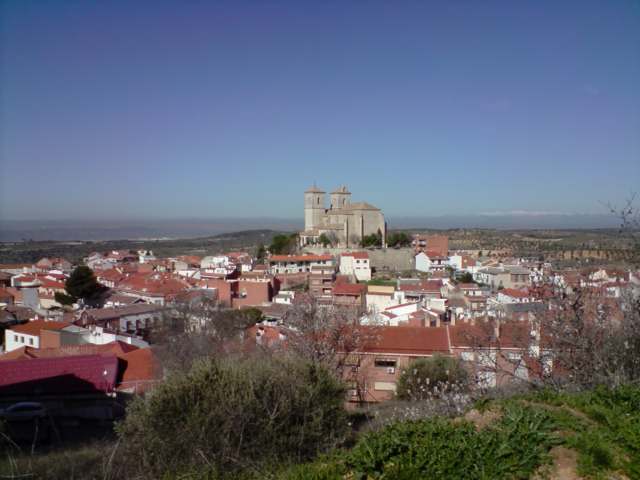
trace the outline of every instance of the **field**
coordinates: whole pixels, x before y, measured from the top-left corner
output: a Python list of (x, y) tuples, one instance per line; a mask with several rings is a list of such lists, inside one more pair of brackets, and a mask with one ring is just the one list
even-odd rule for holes
[(252, 250), (260, 243), (267, 245), (271, 242), (272, 237), (281, 232), (270, 230), (248, 230), (239, 232), (221, 234), (213, 236), (192, 239), (150, 240), (124, 240), (67, 242), (45, 241), (10, 242), (0, 243), (0, 263), (26, 263), (35, 262), (44, 257), (63, 257), (74, 263), (79, 262), (90, 253), (95, 251), (102, 252), (113, 250), (130, 250), (151, 249), (158, 257), (167, 257), (181, 255), (191, 255), (204, 256), (233, 250), (248, 249)]

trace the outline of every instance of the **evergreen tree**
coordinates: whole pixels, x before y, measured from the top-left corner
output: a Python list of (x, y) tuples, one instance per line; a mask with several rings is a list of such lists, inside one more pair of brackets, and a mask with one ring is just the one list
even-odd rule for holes
[(108, 288), (99, 283), (96, 278), (93, 271), (88, 266), (78, 266), (71, 274), (65, 283), (65, 288), (67, 292), (66, 298), (60, 297), (61, 300), (66, 301), (73, 299), (72, 303), (78, 300), (82, 300), (86, 304), (94, 304), (98, 302), (101, 296)]

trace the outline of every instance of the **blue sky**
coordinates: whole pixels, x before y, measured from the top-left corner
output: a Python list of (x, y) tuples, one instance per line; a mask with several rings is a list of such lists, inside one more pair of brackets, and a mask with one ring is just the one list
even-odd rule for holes
[(392, 216), (461, 215), (512, 211), (602, 213), (601, 201), (619, 203), (640, 185), (640, 3), (635, 1), (418, 1), (414, 2), (282, 1), (50, 1), (4, 0), (1, 7), (0, 108), (0, 219), (27, 219), (302, 216), (302, 191), (314, 182), (328, 190), (345, 182), (358, 200), (368, 200)]

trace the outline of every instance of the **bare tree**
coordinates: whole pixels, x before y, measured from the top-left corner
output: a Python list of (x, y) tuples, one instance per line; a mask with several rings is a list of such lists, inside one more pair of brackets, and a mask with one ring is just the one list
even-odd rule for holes
[(632, 193), (621, 208), (610, 203), (605, 204), (611, 214), (620, 221), (620, 233), (625, 236), (630, 240), (632, 245), (631, 262), (636, 265), (640, 264), (640, 208), (635, 206), (635, 202), (637, 194)]
[(341, 378), (345, 378), (345, 372), (350, 368), (354, 353), (360, 351), (364, 346), (375, 338), (376, 333), (374, 328), (361, 327), (359, 322), (361, 313), (358, 309), (348, 307), (321, 304), (314, 297), (307, 296), (298, 302), (284, 315), (283, 322), (287, 329), (287, 348), (304, 358), (316, 363), (322, 364)]
[(167, 310), (161, 327), (153, 333), (150, 339), (163, 366), (169, 370), (187, 371), (195, 361), (199, 359), (225, 355), (241, 350), (241, 343), (246, 329), (256, 324), (260, 319), (261, 313), (255, 309), (237, 310), (222, 308), (216, 300), (204, 297), (192, 301), (180, 303)]
[(632, 288), (628, 288), (621, 298), (612, 298), (603, 288), (584, 286), (567, 295), (558, 295), (545, 298), (545, 309), (529, 319), (501, 321), (493, 318), (480, 321), (475, 327), (466, 329), (466, 343), (474, 353), (477, 373), (481, 376), (491, 376), (499, 385), (508, 383), (508, 377), (530, 385), (545, 385), (554, 387), (589, 388), (598, 385), (616, 386), (626, 383), (640, 382), (640, 297)]

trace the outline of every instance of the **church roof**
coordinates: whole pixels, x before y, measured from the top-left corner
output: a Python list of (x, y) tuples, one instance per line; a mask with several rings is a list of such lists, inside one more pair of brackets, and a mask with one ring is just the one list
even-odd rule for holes
[(321, 189), (320, 189), (315, 185), (313, 185), (306, 190), (305, 193), (324, 193), (326, 192)]
[(341, 215), (348, 214), (352, 214), (353, 211), (369, 210), (380, 211), (380, 209), (368, 203), (364, 202), (358, 202), (356, 203), (352, 203), (344, 206), (340, 208), (330, 210), (326, 213), (336, 215), (343, 214)]
[(380, 209), (366, 202), (360, 202), (356, 203), (352, 203), (347, 207), (353, 210), (380, 210)]

